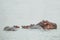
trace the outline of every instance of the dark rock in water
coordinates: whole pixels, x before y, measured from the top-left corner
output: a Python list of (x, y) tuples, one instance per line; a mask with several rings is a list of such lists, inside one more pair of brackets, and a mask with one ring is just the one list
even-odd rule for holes
[(7, 26), (4, 28), (4, 31), (16, 31), (19, 27), (20, 26), (15, 26), (11, 27)]

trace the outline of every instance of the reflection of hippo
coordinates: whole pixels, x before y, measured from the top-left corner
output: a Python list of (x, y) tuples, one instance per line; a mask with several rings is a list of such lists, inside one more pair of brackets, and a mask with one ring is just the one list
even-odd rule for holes
[(7, 26), (3, 29), (6, 31), (16, 31), (19, 27), (20, 26), (15, 26), (11, 27)]
[(50, 22), (46, 20), (45, 22), (44, 20), (42, 21), (36, 25), (40, 25), (43, 29), (56, 29), (57, 28), (57, 24)]

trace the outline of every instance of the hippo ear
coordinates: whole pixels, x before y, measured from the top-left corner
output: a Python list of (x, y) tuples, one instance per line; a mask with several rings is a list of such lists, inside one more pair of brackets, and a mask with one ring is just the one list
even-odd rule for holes
[(41, 23), (47, 22), (46, 21), (46, 20), (42, 20)]
[(47, 21), (49, 20), (44, 20)]

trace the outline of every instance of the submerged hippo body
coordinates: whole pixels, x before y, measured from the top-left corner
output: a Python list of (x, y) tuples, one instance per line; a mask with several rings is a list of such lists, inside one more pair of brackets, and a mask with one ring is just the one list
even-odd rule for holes
[(22, 27), (22, 28), (27, 29), (41, 29), (43, 28), (39, 25), (35, 25), (31, 24), (33, 25), (23, 26)]
[(41, 29), (43, 28), (39, 25), (35, 25), (30, 27), (32, 29)]
[(32, 26), (34, 26), (34, 24), (29, 24), (31, 25), (23, 26), (21, 27), (24, 29), (31, 29)]

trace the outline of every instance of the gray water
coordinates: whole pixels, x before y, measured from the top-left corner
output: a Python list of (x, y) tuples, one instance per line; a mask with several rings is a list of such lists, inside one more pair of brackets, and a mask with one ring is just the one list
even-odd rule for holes
[(45, 30), (47, 31), (36, 29), (20, 29), (17, 31), (6, 31), (0, 30), (0, 40), (60, 40), (60, 29), (52, 30)]
[[(60, 0), (0, 0), (0, 40), (60, 40), (60, 21), (59, 23), (60, 19)], [(32, 30), (34, 29), (30, 30), (32, 29), (20, 29), (17, 31), (13, 31), (15, 32), (11, 31), (3, 31), (3, 28), (6, 26), (11, 26), (16, 25), (20, 26), (24, 25), (35, 24), (41, 21), (42, 20), (49, 20), (49, 21), (57, 23), (58, 27), (58, 29), (56, 30), (45, 31), (37, 29)]]

